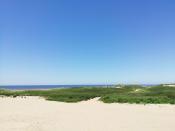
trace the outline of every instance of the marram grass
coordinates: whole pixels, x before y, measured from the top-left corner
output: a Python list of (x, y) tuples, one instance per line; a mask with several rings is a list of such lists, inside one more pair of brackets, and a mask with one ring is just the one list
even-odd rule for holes
[(0, 90), (0, 95), (3, 96), (9, 96), (13, 97), (20, 96), (39, 96), (43, 97), (48, 100), (54, 101), (69, 102), (77, 102), (86, 100), (91, 99), (96, 97), (100, 97), (100, 100), (106, 103), (127, 103), (148, 104), (175, 104), (175, 89), (174, 87), (162, 86), (163, 85), (148, 87), (144, 87), (136, 85), (125, 85), (127, 86), (122, 86), (122, 88), (115, 88), (115, 86), (107, 87), (109, 88), (97, 87), (88, 87), (61, 89), (40, 90), (30, 90), (18, 91), (4, 90)]

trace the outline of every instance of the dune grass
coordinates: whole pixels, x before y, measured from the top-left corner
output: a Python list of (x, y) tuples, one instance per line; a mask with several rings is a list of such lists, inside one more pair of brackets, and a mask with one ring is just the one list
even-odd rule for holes
[(30, 90), (18, 91), (4, 90), (0, 90), (0, 95), (5, 96), (10, 96), (14, 97), (19, 96), (39, 96), (43, 97), (48, 100), (56, 101), (69, 102), (77, 102), (90, 99), (97, 97), (100, 97), (100, 100), (106, 103), (130, 103), (155, 104), (165, 104), (169, 103), (171, 104), (175, 104), (175, 88), (171, 87), (162, 86), (162, 85), (150, 87), (144, 87), (137, 85), (127, 85), (120, 88), (114, 88), (114, 86), (108, 87), (109, 88), (95, 87), (88, 87), (72, 88), (64, 89), (66, 88), (60, 89), (40, 90)]

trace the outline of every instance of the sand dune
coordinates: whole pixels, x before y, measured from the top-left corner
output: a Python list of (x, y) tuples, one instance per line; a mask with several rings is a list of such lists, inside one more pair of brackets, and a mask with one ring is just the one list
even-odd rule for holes
[(48, 101), (38, 97), (34, 97), (20, 98), (21, 97), (13, 98), (9, 98), (5, 97), (0, 99), (0, 131), (175, 131), (175, 105), (150, 105), (112, 104), (105, 104), (100, 102), (95, 99), (78, 103), (64, 103), (60, 102)]

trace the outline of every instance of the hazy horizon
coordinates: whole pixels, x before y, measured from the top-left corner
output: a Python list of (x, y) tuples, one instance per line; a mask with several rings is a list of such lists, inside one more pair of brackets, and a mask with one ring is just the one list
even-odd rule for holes
[(63, 85), (70, 86), (68, 85), (72, 86), (81, 85), (81, 86), (86, 85), (84, 86), (89, 85), (98, 85), (96, 86), (101, 85), (154, 85), (169, 84), (175, 84), (175, 82), (171, 82), (167, 83), (84, 83), (80, 84), (82, 83), (76, 84), (0, 84), (0, 86), (43, 86), (41, 85), (46, 86), (55, 86), (59, 85), (60, 86), (65, 86)]
[(53, 0), (1, 0), (0, 3), (0, 55), (0, 85), (52, 85), (101, 84), (118, 84), (122, 83), (127, 84), (148, 84), (175, 83), (175, 25), (175, 1), (171, 0), (146, 0), (142, 1), (138, 0), (89, 0), (85, 1), (77, 0), (61, 0), (57, 1)]

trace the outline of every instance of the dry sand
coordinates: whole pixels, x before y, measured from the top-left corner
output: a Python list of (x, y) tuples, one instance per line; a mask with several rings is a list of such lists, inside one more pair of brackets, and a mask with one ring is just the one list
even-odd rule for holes
[(138, 105), (132, 104), (105, 104), (100, 102), (95, 99), (84, 102), (76, 103), (64, 103), (60, 102), (48, 101), (38, 97), (34, 97), (20, 98), (21, 97), (13, 98), (9, 98), (5, 97), (0, 99), (0, 131), (175, 131), (175, 106), (171, 105)]

